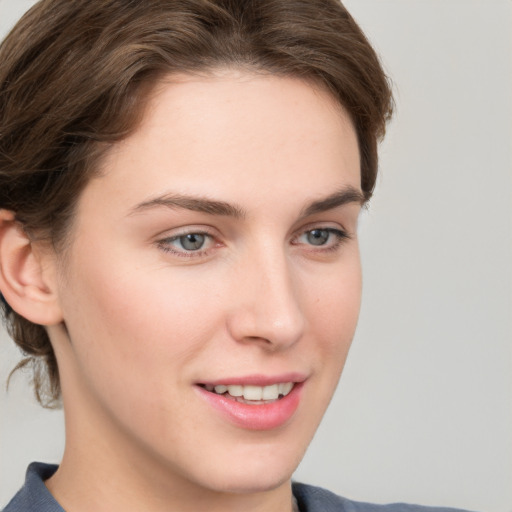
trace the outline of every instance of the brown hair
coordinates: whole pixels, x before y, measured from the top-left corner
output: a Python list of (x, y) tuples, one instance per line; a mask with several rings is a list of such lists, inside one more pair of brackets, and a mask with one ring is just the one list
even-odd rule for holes
[[(41, 0), (21, 19), (0, 47), (0, 208), (15, 211), (16, 218), (28, 235), (48, 239), (58, 251), (63, 249), (79, 195), (97, 168), (99, 159), (107, 148), (133, 131), (144, 112), (144, 101), (151, 86), (167, 74), (202, 72), (225, 66), (244, 68), (314, 81), (326, 87), (351, 116), (358, 135), (361, 159), (361, 186), (367, 200), (373, 192), (377, 171), (377, 142), (384, 135), (385, 125), (392, 113), (392, 98), (388, 81), (374, 51), (358, 26), (338, 0), (119, 0)], [(34, 385), (38, 401), (47, 405), (58, 400), (60, 391), (57, 363), (45, 328), (32, 323), (15, 313), (2, 298), (0, 302), (8, 331), (27, 357), (16, 368), (32, 363), (34, 367)]]

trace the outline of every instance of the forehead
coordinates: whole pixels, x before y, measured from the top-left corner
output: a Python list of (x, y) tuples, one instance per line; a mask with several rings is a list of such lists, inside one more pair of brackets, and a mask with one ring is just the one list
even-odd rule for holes
[[(132, 135), (112, 148), (102, 165), (102, 176), (92, 188), (99, 187), (114, 200), (130, 196), (133, 202), (169, 189), (175, 192), (214, 196), (220, 199), (229, 199), (236, 194), (243, 201), (258, 195), (257, 191), (265, 188), (277, 195), (321, 188), (324, 179), (326, 190), (318, 190), (319, 194), (328, 193), (348, 183), (360, 189), (360, 161), (356, 134), (348, 115), (329, 93), (317, 86), (299, 79), (245, 73), (238, 71), (225, 71), (209, 76), (175, 75), (160, 82), (153, 92), (141, 124)], [(122, 189), (123, 194), (111, 194)]]
[[(263, 73), (259, 74), (235, 70), (218, 70), (213, 74), (197, 76), (191, 75), (174, 75), (163, 80), (155, 87), (139, 131), (136, 135), (154, 137), (172, 122), (178, 130), (176, 136), (191, 135), (181, 140), (192, 143), (198, 140), (199, 130), (208, 135), (200, 140), (204, 143), (218, 144), (220, 138), (226, 143), (225, 134), (236, 140), (243, 140), (247, 144), (249, 136), (257, 143), (262, 137), (255, 138), (263, 130), (268, 136), (265, 142), (269, 143), (273, 139), (276, 145), (281, 145), (285, 139), (300, 141), (305, 138), (309, 140), (327, 139), (341, 130), (344, 134), (352, 128), (348, 114), (334, 97), (320, 84), (291, 77), (282, 77)], [(172, 135), (168, 131), (165, 136)], [(214, 126), (217, 130), (211, 131)]]

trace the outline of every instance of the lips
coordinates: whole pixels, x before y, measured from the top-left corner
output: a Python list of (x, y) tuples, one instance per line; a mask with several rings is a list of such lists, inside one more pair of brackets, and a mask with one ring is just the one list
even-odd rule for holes
[(305, 377), (297, 375), (289, 375), (274, 378), (250, 377), (198, 384), (196, 389), (202, 398), (219, 413), (221, 418), (238, 427), (249, 430), (271, 430), (285, 425), (293, 416), (299, 404)]

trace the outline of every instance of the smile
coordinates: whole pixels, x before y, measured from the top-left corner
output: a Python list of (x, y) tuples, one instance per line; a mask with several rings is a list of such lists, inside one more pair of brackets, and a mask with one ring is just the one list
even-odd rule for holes
[(274, 402), (288, 395), (292, 390), (294, 386), (294, 382), (285, 382), (265, 386), (247, 385), (236, 384), (232, 385), (203, 385), (207, 391), (233, 399), (241, 403), (245, 403), (251, 405), (255, 405)]
[(296, 373), (273, 377), (250, 376), (196, 384), (195, 388), (201, 398), (215, 411), (219, 418), (226, 420), (237, 427), (250, 430), (272, 430), (283, 426), (291, 420), (299, 406), (303, 389), (306, 383), (306, 376)]

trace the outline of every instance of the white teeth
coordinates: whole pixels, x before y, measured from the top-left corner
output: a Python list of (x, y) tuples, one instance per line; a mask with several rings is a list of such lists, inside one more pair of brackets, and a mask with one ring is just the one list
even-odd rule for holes
[(279, 386), (279, 394), (285, 396), (288, 394), (289, 394), (293, 387), (293, 383), (289, 382), (290, 383), (280, 383)]
[(279, 384), (274, 384), (276, 385), (266, 386), (262, 388), (262, 399), (265, 400), (276, 400), (279, 396)]
[(227, 385), (227, 390), (230, 395), (236, 397), (242, 396), (243, 394), (243, 386), (239, 385), (229, 385), (228, 387)]
[(218, 394), (222, 394), (227, 393), (233, 397), (239, 397), (249, 401), (272, 401), (277, 400), (281, 396), (287, 396), (293, 388), (294, 383), (290, 382), (265, 386), (243, 385), (217, 385), (214, 387), (210, 385), (205, 386), (208, 391), (214, 391)]
[(259, 386), (246, 385), (245, 387), (244, 385), (243, 395), (244, 399), (249, 400), (255, 401), (259, 401), (262, 400), (263, 390), (265, 388), (263, 388)]

